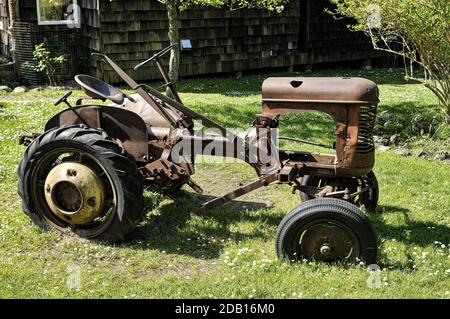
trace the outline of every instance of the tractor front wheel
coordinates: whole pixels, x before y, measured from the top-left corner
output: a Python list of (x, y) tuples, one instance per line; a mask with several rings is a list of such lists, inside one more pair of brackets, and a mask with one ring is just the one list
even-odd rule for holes
[(326, 199), (314, 199), (295, 207), (279, 224), (276, 237), (276, 250), (279, 257), (285, 257), (292, 261), (296, 261), (304, 259), (309, 259), (327, 262), (352, 262), (360, 260), (370, 264), (376, 262), (377, 248), (377, 242), (375, 233), (370, 223), (354, 204), (338, 199), (328, 198)]
[(19, 166), (19, 179), (18, 192), (21, 197), (24, 211), (34, 223), (43, 229), (56, 229), (65, 233), (73, 233), (81, 237), (110, 242), (116, 242), (122, 240), (134, 229), (144, 212), (143, 199), (143, 184), (134, 159), (126, 153), (121, 146), (102, 131), (81, 126), (71, 126), (49, 130), (33, 141), (27, 149)]

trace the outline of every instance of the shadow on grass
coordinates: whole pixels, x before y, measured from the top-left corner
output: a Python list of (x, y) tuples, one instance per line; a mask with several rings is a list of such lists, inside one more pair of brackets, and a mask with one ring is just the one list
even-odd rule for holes
[(415, 245), (423, 247), (434, 245), (435, 241), (446, 243), (450, 242), (450, 227), (433, 222), (421, 221), (416, 221), (410, 218), (410, 212), (407, 208), (392, 206), (379, 206), (377, 209), (378, 212), (389, 213), (399, 213), (403, 215), (404, 221), (401, 225), (395, 225), (387, 224), (383, 219), (383, 214), (374, 214), (371, 219), (373, 222), (379, 234), (384, 238), (389, 239), (393, 239), (406, 244)]
[[(444, 243), (448, 243), (450, 240), (450, 227), (432, 222), (417, 221), (410, 219), (410, 210), (403, 207), (380, 205), (377, 209), (377, 214), (371, 215), (371, 220), (381, 238), (390, 240), (394, 239), (407, 245), (425, 247), (430, 246), (434, 246), (436, 241)], [(405, 253), (408, 260), (404, 263), (395, 262), (397, 263), (384, 262), (387, 264), (380, 263), (380, 267), (387, 267), (390, 269), (398, 269), (406, 271), (414, 271), (414, 258), (411, 251), (407, 250)], [(403, 215), (404, 221), (401, 225), (395, 225), (387, 224), (383, 217), (383, 213), (395, 213)], [(378, 259), (388, 259), (385, 255)]]
[[(213, 198), (209, 196), (200, 196), (190, 193), (182, 192), (176, 200), (164, 201), (158, 210), (159, 214), (149, 216), (134, 233), (133, 238), (125, 245), (137, 249), (144, 249), (153, 248), (169, 253), (208, 259), (218, 258), (225, 244), (230, 241), (237, 243), (244, 240), (256, 238), (264, 241), (271, 240), (273, 236), (273, 229), (279, 224), (281, 217), (271, 214), (266, 204), (257, 202), (235, 201), (201, 215), (198, 211), (199, 204)], [(434, 245), (436, 240), (447, 244), (450, 240), (450, 227), (432, 222), (415, 221), (409, 217), (410, 211), (406, 208), (394, 206), (378, 206), (378, 214), (371, 215), (371, 219), (379, 235), (384, 239), (394, 239), (405, 244), (424, 247)], [(403, 215), (405, 222), (400, 225), (393, 225), (386, 223), (383, 217), (383, 213), (397, 213)], [(255, 227), (245, 231), (239, 230), (233, 230), (232, 226), (239, 222), (262, 223), (264, 227)], [(408, 260), (406, 264), (393, 265), (389, 263), (390, 267), (413, 270)], [(152, 207), (147, 207), (150, 212)], [(161, 204), (156, 202), (155, 205)]]
[[(198, 213), (198, 205), (214, 197), (181, 192), (177, 199), (160, 205), (157, 215), (151, 215), (137, 228), (129, 242), (124, 245), (138, 249), (145, 249), (152, 248), (170, 253), (208, 259), (217, 258), (226, 243), (230, 241), (238, 243), (247, 239), (255, 238), (267, 240), (272, 237), (268, 234), (267, 227), (255, 229), (245, 232), (232, 230), (232, 225), (243, 221), (253, 223), (258, 221), (269, 226), (277, 226), (281, 219), (268, 213), (268, 206), (263, 203), (239, 201), (234, 201), (220, 208), (209, 211), (203, 214)], [(152, 207), (147, 207), (150, 212)]]

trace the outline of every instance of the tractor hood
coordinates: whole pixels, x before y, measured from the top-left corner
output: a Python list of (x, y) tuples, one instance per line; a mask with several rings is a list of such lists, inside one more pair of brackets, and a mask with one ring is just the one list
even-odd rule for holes
[(279, 102), (284, 103), (288, 102), (303, 103), (322, 103), (349, 104), (369, 104), (373, 105), (378, 103), (379, 92), (377, 86), (374, 82), (363, 78), (340, 77), (272, 77), (264, 81), (262, 91), (263, 101), (267, 103)]

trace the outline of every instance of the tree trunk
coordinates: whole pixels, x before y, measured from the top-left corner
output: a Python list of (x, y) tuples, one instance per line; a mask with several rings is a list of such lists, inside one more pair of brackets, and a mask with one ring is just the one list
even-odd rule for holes
[(439, 102), (438, 102), (443, 111), (445, 120), (447, 124), (450, 124), (450, 95), (447, 88), (449, 87), (448, 83), (449, 81), (442, 80), (442, 83), (439, 79), (440, 78), (429, 81), (425, 81), (425, 87), (426, 87), (434, 93), (437, 98)]
[(450, 126), (450, 105), (447, 105), (447, 110), (445, 111), (447, 111), (445, 115), (445, 117), (447, 124), (449, 124)]
[(15, 20), (19, 19), (19, 11), (18, 0), (8, 0), (9, 12), (10, 21), (10, 25), (12, 25)]
[[(179, 34), (180, 23), (180, 19), (179, 0), (166, 0), (166, 5), (168, 14), (169, 28), (168, 36), (171, 44), (178, 44), (179, 46), (180, 41)], [(173, 82), (176, 82), (178, 79), (178, 73), (180, 61), (180, 49), (178, 45), (172, 50), (170, 55), (169, 74)]]
[[(15, 22), (16, 21), (20, 20), (19, 11), (18, 0), (8, 0), (7, 5), (8, 5), (9, 17), (8, 25), (9, 30), (8, 31), (8, 40), (7, 42), (9, 53), (14, 61), (16, 61), (15, 48), (15, 42), (11, 32)], [(17, 65), (15, 64), (15, 69), (16, 75), (18, 72)]]

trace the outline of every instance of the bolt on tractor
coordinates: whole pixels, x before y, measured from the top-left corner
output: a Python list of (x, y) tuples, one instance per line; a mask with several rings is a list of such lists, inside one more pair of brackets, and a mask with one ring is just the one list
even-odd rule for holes
[[(108, 64), (135, 93), (128, 94), (96, 78), (86, 75), (79, 75), (74, 78), (86, 95), (73, 105), (69, 102), (70, 92), (61, 97), (54, 105), (64, 103), (68, 108), (53, 117), (46, 123), (44, 132), (21, 136), (20, 140), (27, 148), (19, 166), (19, 180), (18, 191), (23, 203), (23, 210), (35, 224), (44, 229), (53, 229), (91, 239), (110, 242), (122, 241), (134, 229), (144, 214), (143, 190), (148, 186), (160, 192), (175, 192), (185, 185), (202, 194), (202, 188), (192, 180), (197, 155), (209, 155), (240, 159), (252, 166), (257, 174), (254, 181), (220, 197), (215, 198), (198, 207), (200, 214), (250, 192), (274, 184), (287, 184), (300, 193), (303, 202), (284, 217), (279, 225), (276, 236), (276, 250), (279, 257), (286, 257), (290, 260), (311, 259), (329, 262), (340, 260), (362, 260), (370, 264), (376, 260), (377, 246), (376, 236), (370, 222), (360, 210), (362, 206), (368, 211), (375, 209), (378, 199), (378, 184), (372, 169), (374, 165), (374, 146), (372, 133), (378, 101), (378, 89), (375, 83), (363, 78), (274, 77), (264, 81), (262, 89), (262, 111), (257, 115), (252, 129), (245, 134), (236, 134), (184, 105), (160, 58), (175, 46), (171, 45), (135, 67), (135, 69), (153, 61), (159, 69), (167, 89), (167, 95), (145, 84), (138, 84), (106, 55), (96, 53), (104, 63)], [(310, 111), (325, 112), (333, 118), (336, 125), (334, 145), (328, 146), (294, 137), (277, 137), (277, 131), (280, 117), (288, 113)], [(282, 139), (300, 143), (307, 143), (333, 149), (326, 154), (279, 149), (276, 142)], [(201, 123), (202, 129), (194, 129)]]

